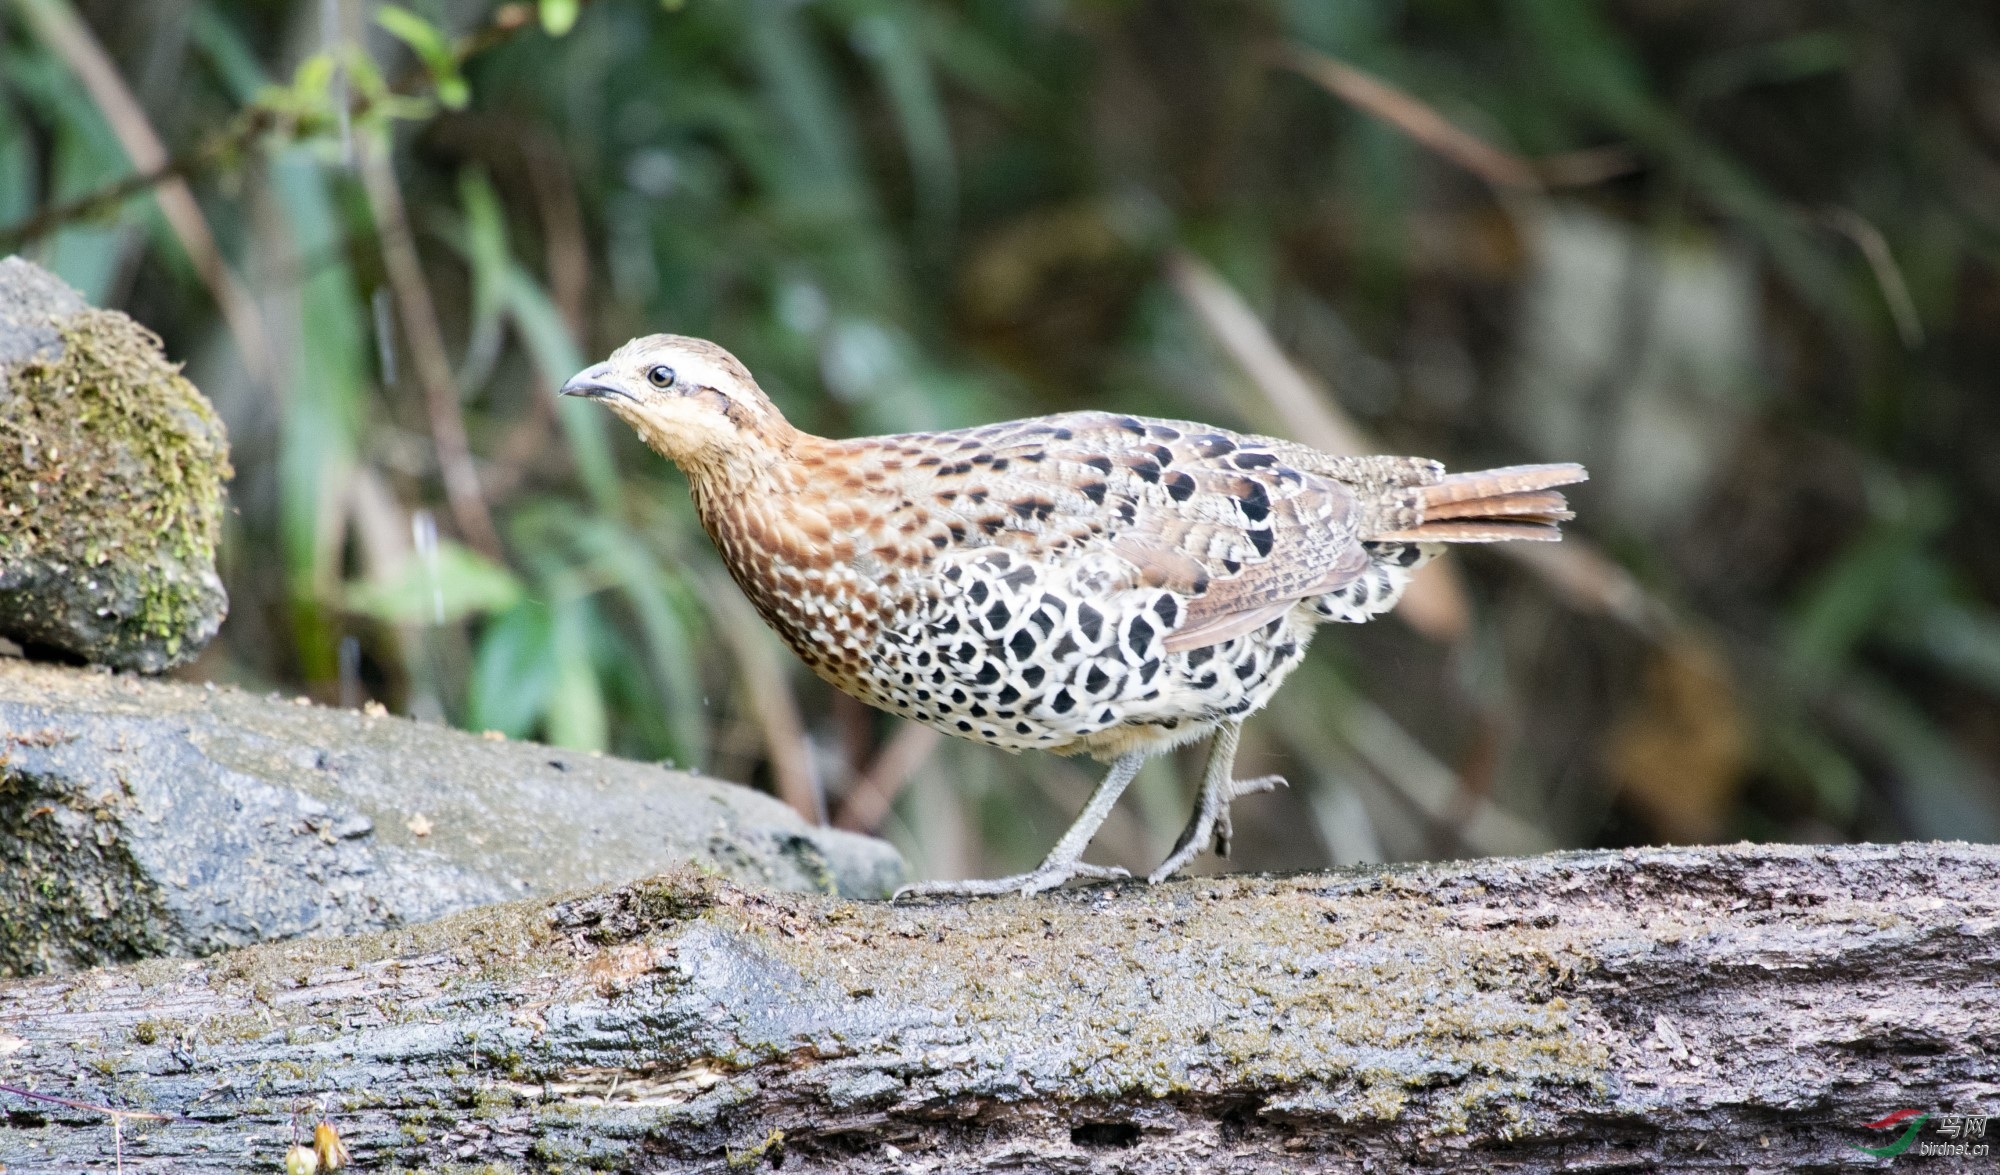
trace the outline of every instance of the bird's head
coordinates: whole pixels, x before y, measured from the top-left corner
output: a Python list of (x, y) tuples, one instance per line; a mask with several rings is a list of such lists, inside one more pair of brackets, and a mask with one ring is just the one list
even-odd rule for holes
[(631, 340), (604, 361), (576, 374), (559, 392), (601, 401), (636, 430), (649, 446), (692, 474), (783, 449), (794, 431), (747, 370), (732, 354), (707, 340), (660, 333)]

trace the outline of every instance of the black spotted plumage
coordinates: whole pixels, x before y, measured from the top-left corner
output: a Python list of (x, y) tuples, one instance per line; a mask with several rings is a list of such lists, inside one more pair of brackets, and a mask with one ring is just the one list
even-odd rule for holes
[[(1191, 422), (1085, 412), (950, 431), (828, 441), (793, 429), (734, 358), (704, 340), (654, 335), (634, 342), (566, 384), (564, 392), (598, 397), (687, 472), (698, 512), (738, 586), (815, 672), (864, 701), (949, 732), (1014, 750), (1036, 747), (1115, 760), (1119, 788), (1142, 756), (1219, 730), (1217, 769), (1205, 780), (1202, 807), (1170, 865), (1185, 861), (1188, 841), (1226, 811), (1237, 722), (1263, 705), (1300, 660), (1319, 622), (1366, 620), (1393, 607), (1418, 567), (1445, 543), (1555, 538), (1568, 509), (1556, 487), (1584, 478), (1578, 466), (1528, 466), (1448, 476), (1435, 461), (1392, 457), (1339, 458), (1300, 445)], [(1026, 879), (1039, 889), (1083, 869), (1073, 854)], [(648, 386), (643, 373), (658, 362), (681, 373), (671, 394)]]

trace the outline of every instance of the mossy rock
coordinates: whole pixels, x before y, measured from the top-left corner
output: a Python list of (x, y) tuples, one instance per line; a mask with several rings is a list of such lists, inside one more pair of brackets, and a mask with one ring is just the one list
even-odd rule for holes
[[(649, 764), (476, 735), (411, 720), (171, 681), (0, 658), (0, 1026), (7, 1021), (5, 978), (167, 955), (204, 955), (246, 944), (301, 936), (334, 937), (423, 922), (486, 904), (628, 881), (687, 864), (749, 886), (884, 899), (907, 878), (895, 848), (872, 837), (809, 825), (775, 797)], [(673, 890), (605, 922), (607, 932), (635, 918), (657, 923), (677, 916)]]
[(91, 308), (60, 280), (19, 258), (0, 259), (0, 633), (31, 652), (154, 673), (192, 659), (216, 633), (227, 610), (227, 596), (214, 565), (226, 479), (231, 475), (224, 428), (207, 401), (163, 355), (159, 338), (122, 313)]

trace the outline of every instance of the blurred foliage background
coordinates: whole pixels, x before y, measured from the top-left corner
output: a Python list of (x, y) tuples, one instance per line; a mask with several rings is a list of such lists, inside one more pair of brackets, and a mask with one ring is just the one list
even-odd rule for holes
[[(989, 875), (1035, 862), (1081, 803), (1096, 767), (934, 738), (833, 695), (778, 646), (722, 578), (677, 475), (592, 406), (555, 401), (557, 384), (631, 335), (663, 329), (712, 337), (739, 353), (796, 423), (832, 435), (942, 427), (1090, 406), (1178, 416), (1471, 465), (1579, 458), (1594, 471), (1560, 551), (1458, 553), (1431, 572), (1398, 620), (1323, 630), (1309, 663), (1246, 732), (1244, 772), (1284, 771), (1293, 787), (1240, 805), (1236, 867), (1271, 868), (1658, 841), (1994, 838), (2000, 831), (2000, 280), (2000, 7), (1785, 0), (543, 0), (536, 5), (465, 0), (0, 0), (0, 250), (19, 251), (158, 330), (229, 421), (238, 472), (225, 548), (232, 617), (188, 675), (677, 764), (772, 789), (813, 816), (885, 831), (925, 876)], [(1200, 750), (1151, 764), (1094, 855), (1139, 868), (1165, 855), (1196, 781)]]

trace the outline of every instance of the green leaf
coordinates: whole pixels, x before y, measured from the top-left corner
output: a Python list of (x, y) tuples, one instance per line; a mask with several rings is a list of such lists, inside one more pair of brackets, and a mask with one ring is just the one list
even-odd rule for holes
[(595, 632), (601, 623), (587, 597), (570, 596), (557, 605), (551, 649), (555, 667), (554, 687), (546, 709), (546, 737), (550, 744), (584, 750), (604, 750), (609, 744), (609, 717), (602, 684), (592, 656)]
[(925, 13), (924, 42), (939, 71), (999, 107), (1016, 111), (1034, 107), (1048, 109), (1054, 100), (1052, 92), (1039, 76), (1013, 60), (964, 14), (949, 7), (933, 7)]
[(473, 326), (466, 350), (466, 357), (456, 382), (468, 395), (483, 386), (493, 373), (504, 346), (505, 295), (510, 278), (511, 258), (500, 201), (484, 171), (469, 167), (460, 173), (459, 187), (465, 227), (461, 244), (470, 266), (473, 286), (472, 311)]
[(191, 29), (194, 42), (209, 61), (216, 75), (237, 102), (246, 105), (254, 102), (270, 82), (252, 47), (231, 21), (217, 12), (213, 4), (203, 3), (196, 9)]
[(376, 19), (378, 24), (407, 45), (427, 65), (440, 60), (449, 60), (451, 52), (449, 42), (441, 30), (424, 18), (404, 8), (394, 5), (385, 5), (377, 11)]
[(292, 92), (301, 109), (324, 107), (328, 101), (337, 64), (332, 55), (324, 51), (310, 55), (300, 62), (294, 73)]
[(297, 290), (295, 317), (289, 327), (299, 342), (283, 375), (288, 391), (280, 424), (278, 453), (279, 535), (300, 658), (313, 674), (324, 677), (334, 672), (332, 618), (325, 614), (338, 587), (343, 539), (362, 420), (367, 412), (368, 350), (361, 299), (341, 247), (340, 216), (324, 175), (307, 147), (289, 147), (274, 154), (268, 171), (285, 229), (271, 234), (291, 254), (326, 258), (304, 274)]
[(1915, 560), (1902, 576), (1889, 602), (1882, 635), (1892, 646), (1924, 658), (1967, 684), (2000, 698), (2000, 615), (1976, 602), (1959, 600), (1951, 591), (1948, 568), (1932, 556)]
[(435, 559), (411, 558), (395, 580), (350, 585), (346, 602), (350, 610), (392, 623), (427, 624), (451, 623), (471, 615), (507, 611), (522, 599), (523, 587), (511, 572), (462, 544), (447, 540), (438, 543)]
[(785, 216), (815, 227), (814, 243), (827, 249), (827, 276), (837, 278), (835, 301), (854, 297), (866, 304), (886, 303), (896, 283), (896, 263), (882, 234), (874, 195), (868, 184), (853, 109), (834, 79), (832, 67), (795, 6), (783, 0), (764, 0), (744, 7), (744, 51), (782, 135), (780, 149), (766, 159), (773, 167), (767, 177)]
[(540, 0), (539, 7), (540, 21), (545, 32), (552, 37), (562, 37), (573, 28), (580, 14), (579, 0)]
[(1912, 572), (1921, 568), (1923, 547), (1942, 529), (1948, 518), (1948, 505), (1936, 488), (1922, 484), (1906, 492), (1890, 486), (1879, 491), (1878, 518), (1818, 576), (1803, 598), (1786, 635), (1786, 651), (1793, 669), (1802, 674), (1822, 673), (1847, 663), (1855, 646), (1880, 629), (1901, 592), (1910, 584)]
[[(446, 35), (433, 24), (409, 10), (393, 5), (386, 5), (377, 11), (377, 23), (406, 44), (423, 63), (433, 80), (439, 102), (448, 109), (462, 109), (469, 101), (469, 87), (461, 73), (458, 57)], [(545, 23), (547, 7), (544, 3)]]
[[(0, 102), (0, 224), (11, 224), (26, 217), (33, 209), (36, 200), (38, 163), (32, 145), (11, 104)], [(5, 46), (0, 46), (0, 72), (5, 70)]]
[(497, 729), (515, 738), (531, 735), (555, 688), (554, 617), (550, 608), (536, 600), (524, 600), (486, 625), (480, 636), (472, 670), (467, 724), (474, 729)]
[(454, 74), (436, 78), (436, 85), (439, 103), (447, 109), (462, 110), (468, 105), (470, 96), (469, 85), (462, 76)]
[[(555, 381), (565, 380), (585, 365), (582, 355), (550, 298), (519, 266), (509, 264), (506, 297), (509, 312), (543, 377)], [(615, 515), (622, 510), (621, 493), (605, 423), (609, 415), (598, 406), (574, 397), (564, 397), (557, 405), (557, 416), (582, 479), (599, 511)], [(552, 386), (544, 394), (555, 394)]]
[(1843, 749), (1804, 723), (1786, 722), (1777, 725), (1769, 732), (1770, 748), (1779, 765), (1802, 778), (1810, 787), (1821, 814), (1828, 820), (1844, 823), (1852, 819), (1859, 805), (1865, 786), (1862, 774)]
[(1985, 843), (2000, 837), (2000, 802), (1995, 802), (1995, 779), (1986, 766), (1908, 697), (1877, 680), (1855, 672), (1824, 703), (1843, 734), (1862, 743), (1882, 758), (1895, 778), (1894, 794), (1913, 835), (1920, 839), (1956, 839)]
[(949, 228), (958, 200), (956, 167), (950, 132), (941, 96), (919, 33), (910, 27), (910, 14), (898, 9), (867, 14), (853, 25), (852, 40), (877, 71), (900, 128), (916, 185), (920, 221), (928, 233), (941, 234)]
[(642, 627), (660, 692), (664, 696), (667, 736), (672, 740), (672, 753), (679, 763), (697, 765), (705, 761), (707, 733), (701, 709), (700, 657), (683, 615), (672, 604), (676, 589), (685, 594), (685, 585), (672, 578), (653, 557), (640, 537), (616, 522), (597, 520), (583, 528), (579, 537), (593, 557), (594, 569), (618, 584)]

